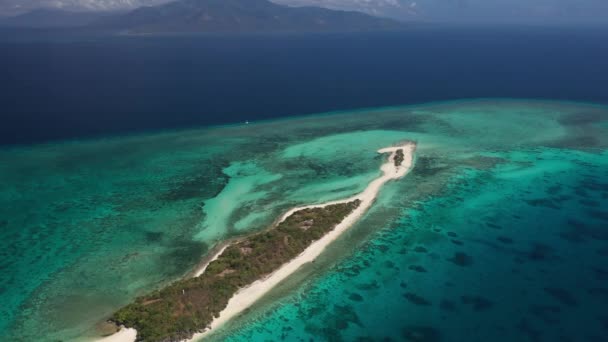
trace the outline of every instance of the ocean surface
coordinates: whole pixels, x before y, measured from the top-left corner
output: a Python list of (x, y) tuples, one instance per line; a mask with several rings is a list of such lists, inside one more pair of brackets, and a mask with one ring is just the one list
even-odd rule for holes
[[(375, 150), (407, 139), (418, 142), (415, 168), (405, 179), (387, 184), (371, 210), (315, 263), (305, 267), (242, 316), (211, 336), (219, 341), (608, 341), (608, 93), (608, 53), (602, 32), (540, 30), (484, 32), (459, 30), (361, 35), (213, 37), (39, 37), (16, 39), (2, 36), (2, 112), (0, 168), (0, 341), (86, 341), (109, 332), (103, 322), (117, 308), (192, 271), (213, 245), (229, 237), (263, 229), (290, 207), (348, 197), (363, 190), (377, 175), (382, 158)], [(453, 101), (463, 97), (494, 97)]]
[(451, 27), (413, 27), (406, 32), (311, 35), (284, 34), (239, 36), (222, 35), (151, 37), (113, 37), (57, 33), (0, 31), (0, 97), (2, 120), (0, 127), (0, 144), (22, 144), (96, 136), (114, 135), (239, 122), (332, 111), (482, 97), (554, 99), (608, 103), (608, 28), (598, 29)]

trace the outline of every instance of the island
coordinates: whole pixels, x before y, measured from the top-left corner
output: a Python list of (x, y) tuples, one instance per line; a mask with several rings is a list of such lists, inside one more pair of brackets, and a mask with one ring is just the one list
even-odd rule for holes
[(396, 150), (394, 158), (394, 165), (397, 167), (401, 165), (405, 157), (404, 154), (403, 149), (399, 149), (397, 150)]
[(391, 19), (372, 16), (361, 12), (342, 11), (310, 6), (298, 7), (281, 5), (268, 0), (177, 0), (155, 6), (144, 6), (127, 13), (100, 19), (87, 27), (120, 32), (124, 34), (156, 34), (181, 33), (240, 32), (338, 32), (361, 31), (396, 30), (403, 29), (405, 24)]
[(165, 288), (139, 298), (115, 313), (109, 320), (122, 328), (118, 333), (99, 341), (107, 342), (146, 341), (177, 341), (198, 339), (245, 310), (303, 265), (312, 261), (322, 253), (325, 248), (358, 220), (372, 204), (381, 188), (386, 182), (403, 177), (413, 166), (416, 143), (406, 142), (397, 146), (380, 149), (378, 153), (390, 153), (390, 157), (381, 167), (381, 176), (373, 180), (362, 193), (346, 199), (291, 209), (279, 218), (278, 223), (266, 230), (234, 240), (224, 245), (193, 277), (177, 281)]

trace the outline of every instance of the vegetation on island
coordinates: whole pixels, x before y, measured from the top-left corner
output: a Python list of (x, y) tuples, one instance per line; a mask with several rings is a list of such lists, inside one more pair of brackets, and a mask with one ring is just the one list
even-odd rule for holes
[(401, 165), (404, 160), (404, 153), (403, 149), (398, 149), (395, 154), (394, 159), (394, 165), (397, 167)]
[(178, 341), (192, 337), (195, 333), (205, 330), (227, 305), (230, 298), (240, 289), (270, 274), (305, 250), (311, 243), (319, 239), (329, 232), (360, 204), (359, 199), (350, 202), (330, 205), (325, 207), (304, 209), (297, 211), (288, 217), (276, 227), (253, 235), (231, 245), (214, 261), (210, 263), (204, 273), (199, 277), (180, 280), (163, 289), (137, 299), (114, 314), (110, 320), (116, 324), (137, 329), (137, 341)]

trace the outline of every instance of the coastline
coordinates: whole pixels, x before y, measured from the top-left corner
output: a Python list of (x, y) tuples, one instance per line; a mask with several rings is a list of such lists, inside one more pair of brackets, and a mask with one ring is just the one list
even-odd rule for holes
[(130, 328), (121, 327), (119, 331), (109, 336), (98, 339), (96, 342), (131, 342), (136, 341), (137, 333), (136, 329)]
[[(313, 261), (335, 240), (356, 222), (371, 207), (381, 188), (387, 181), (398, 179), (406, 175), (412, 169), (416, 144), (409, 142), (399, 146), (384, 148), (377, 151), (382, 154), (390, 153), (389, 160), (381, 165), (382, 175), (371, 182), (363, 192), (350, 198), (321, 204), (293, 208), (280, 217), (279, 223), (295, 212), (303, 209), (323, 207), (328, 205), (348, 202), (357, 199), (361, 200), (361, 204), (330, 232), (310, 245), (307, 249), (294, 259), (285, 264), (272, 274), (238, 291), (230, 300), (227, 307), (221, 311), (219, 316), (214, 319), (209, 328), (204, 332), (196, 334), (190, 339), (185, 341), (193, 342), (209, 334), (242, 312), (266, 294), (273, 288), (303, 265)], [(398, 149), (403, 149), (405, 157), (400, 166), (394, 166), (393, 159)]]
[(202, 275), (211, 262), (215, 261), (229, 246), (237, 240), (229, 240), (225, 242), (218, 245), (213, 249), (214, 251), (205, 258), (203, 260), (200, 266), (195, 269), (195, 271), (191, 273), (193, 277), (198, 277)]
[[(282, 281), (292, 274), (305, 264), (312, 262), (335, 240), (360, 219), (371, 206), (376, 198), (381, 188), (387, 181), (403, 178), (413, 167), (416, 144), (412, 142), (407, 142), (396, 146), (384, 148), (376, 152), (383, 154), (390, 153), (389, 157), (380, 167), (382, 175), (370, 182), (363, 192), (345, 199), (324, 203), (292, 208), (280, 217), (277, 222), (281, 223), (292, 214), (303, 209), (324, 207), (334, 204), (347, 203), (357, 199), (361, 201), (359, 206), (347, 216), (328, 233), (308, 246), (301, 254), (284, 264), (274, 272), (264, 278), (258, 280), (236, 292), (230, 299), (225, 307), (204, 332), (198, 333), (186, 341), (191, 342), (196, 341), (215, 331), (228, 321), (241, 313), (266, 294)], [(120, 331), (115, 334), (96, 341), (100, 342), (135, 342), (137, 333), (135, 329), (121, 327)], [(204, 273), (207, 266), (214, 260), (218, 258), (233, 241), (228, 241), (216, 247), (217, 251), (199, 266), (193, 274), (197, 277)], [(400, 165), (395, 165), (394, 159), (398, 150), (403, 150), (404, 158)]]

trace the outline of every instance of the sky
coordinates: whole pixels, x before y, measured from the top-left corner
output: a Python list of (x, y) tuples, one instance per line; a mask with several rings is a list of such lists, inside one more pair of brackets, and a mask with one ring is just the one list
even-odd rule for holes
[[(295, 6), (313, 5), (336, 9), (361, 11), (376, 15), (408, 20), (437, 21), (485, 21), (494, 22), (498, 21), (513, 22), (527, 21), (548, 22), (608, 22), (608, 0), (270, 0), (277, 3)], [(172, 0), (0, 0), (0, 15), (13, 15), (39, 8), (58, 8), (68, 10), (120, 10), (131, 9), (146, 5), (155, 5)]]

